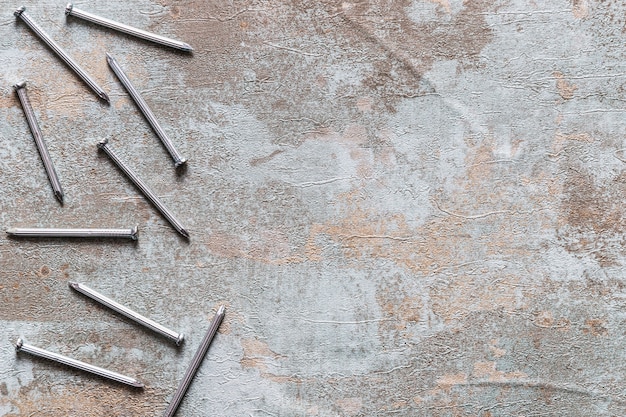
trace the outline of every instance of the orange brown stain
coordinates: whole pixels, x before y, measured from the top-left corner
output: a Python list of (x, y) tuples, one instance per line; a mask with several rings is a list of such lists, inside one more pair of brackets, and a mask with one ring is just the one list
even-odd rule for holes
[(361, 410), (363, 406), (363, 401), (361, 397), (350, 397), (346, 398), (340, 398), (335, 401), (335, 405), (342, 410), (345, 415), (350, 416), (357, 415)]
[(440, 376), (437, 380), (437, 386), (441, 389), (449, 392), (451, 388), (457, 385), (462, 385), (467, 383), (468, 376), (464, 373), (457, 373), (455, 374), (447, 374)]
[(490, 342), (489, 348), (495, 358), (500, 358), (506, 355), (506, 350), (499, 347), (498, 346), (498, 340), (493, 338)]
[(588, 334), (595, 336), (607, 336), (609, 333), (607, 326), (606, 320), (600, 319), (587, 319), (585, 322), (585, 326), (583, 329), (583, 333)]
[(252, 368), (258, 369), (262, 373), (267, 373), (268, 369), (267, 362), (269, 360), (274, 360), (284, 359), (285, 357), (272, 351), (266, 343), (257, 339), (243, 339), (241, 343), (243, 350), (243, 356), (240, 362), (243, 369)]
[(506, 382), (511, 380), (527, 378), (529, 376), (525, 373), (520, 371), (506, 372), (501, 371), (497, 370), (496, 366), (496, 362), (490, 361), (479, 361), (474, 364), (474, 368), (472, 376), (476, 378), (485, 379), (496, 382)]
[(588, 0), (572, 0), (572, 12), (575, 18), (579, 19), (583, 19), (588, 17), (589, 15), (589, 4)]
[(60, 416), (88, 415), (98, 417), (103, 417), (113, 415), (149, 415), (153, 410), (161, 408), (166, 400), (166, 393), (158, 389), (147, 387), (142, 390), (129, 391), (127, 387), (103, 383), (99, 381), (91, 381), (74, 384), (67, 384), (62, 392), (51, 391), (45, 380), (42, 386), (37, 380), (28, 385), (21, 387), (14, 399), (0, 398), (0, 404), (13, 406), (18, 412), (6, 414), (5, 417), (14, 417), (39, 415)]
[(558, 94), (565, 100), (569, 100), (573, 98), (575, 92), (578, 88), (577, 86), (569, 82), (564, 75), (564, 74), (558, 71), (554, 71), (553, 75), (556, 79), (556, 86)]
[(448, 0), (429, 0), (429, 1), (438, 5), (448, 14), (452, 13), (451, 12), (451, 8), (450, 1)]

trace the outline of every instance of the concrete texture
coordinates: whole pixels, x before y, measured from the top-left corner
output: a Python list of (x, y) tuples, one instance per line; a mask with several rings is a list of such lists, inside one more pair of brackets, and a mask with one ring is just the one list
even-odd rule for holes
[[(0, 416), (158, 416), (163, 412), (219, 304), (226, 303), (227, 316), (180, 410), (178, 416), (546, 416), (626, 416), (626, 317), (624, 200), (626, 196), (624, 3), (616, 1), (367, 0), (351, 2), (292, 0), (83, 1), (76, 7), (191, 43), (196, 53), (183, 54), (64, 16), (61, 1), (32, 0), (26, 10), (111, 94), (111, 107), (104, 104), (10, 13), (21, 4), (4, 5), (0, 28), (1, 93), (0, 98), (0, 224), (3, 229), (13, 226), (140, 227), (139, 242), (0, 239)], [(20, 335), (32, 344), (138, 377), (147, 385), (142, 392), (16, 353), (11, 344)], [(67, 280), (80, 281), (188, 336), (181, 349), (69, 291)], [(116, 57), (189, 163), (186, 172), (176, 174), (167, 153), (105, 63), (105, 51)], [(66, 195), (66, 205), (56, 203), (11, 84), (25, 80)], [(114, 149), (151, 185), (192, 234), (189, 243), (182, 239), (95, 146), (101, 138), (109, 138)]]

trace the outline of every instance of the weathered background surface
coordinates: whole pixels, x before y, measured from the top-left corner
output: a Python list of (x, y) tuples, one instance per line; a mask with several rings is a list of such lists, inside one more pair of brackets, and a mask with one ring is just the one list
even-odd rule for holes
[[(191, 57), (63, 16), (64, 1), (32, 0), (27, 11), (81, 63), (112, 96), (111, 107), (102, 104), (11, 12), (21, 4), (4, 1), (0, 29), (0, 188), (0, 226), (140, 226), (139, 242), (0, 240), (0, 416), (160, 416), (220, 303), (227, 304), (227, 317), (178, 415), (183, 416), (366, 416), (377, 415), (490, 416), (626, 416), (626, 336), (625, 240), (626, 154), (623, 149), (626, 66), (624, 51), (625, 6), (621, 1), (422, 0), (306, 1), (121, 0), (79, 2), (77, 7), (189, 42), (196, 50)], [(12, 344), (20, 334), (32, 344), (139, 377), (148, 388), (138, 392), (14, 352)], [(83, 282), (187, 335), (180, 349), (70, 292), (67, 280)], [(187, 172), (177, 176), (169, 157), (105, 63), (105, 51), (115, 56), (190, 162)], [(190, 230), (190, 243), (183, 240), (95, 147), (100, 138), (110, 138), (113, 147), (150, 184)], [(25, 80), (67, 197), (64, 208), (55, 201), (11, 84)]]

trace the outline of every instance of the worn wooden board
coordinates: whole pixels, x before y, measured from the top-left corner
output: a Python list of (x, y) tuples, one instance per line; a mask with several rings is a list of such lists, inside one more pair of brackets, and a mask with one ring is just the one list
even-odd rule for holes
[[(376, 415), (491, 416), (621, 416), (626, 413), (625, 368), (624, 208), (626, 185), (624, 145), (624, 4), (614, 1), (365, 0), (357, 1), (82, 1), (76, 7), (191, 43), (196, 51), (190, 56), (63, 16), (65, 2), (33, 0), (26, 9), (111, 94), (111, 106), (104, 105), (12, 15), (19, 4), (4, 4), (0, 30), (0, 191), (0, 227), (18, 226), (140, 227), (139, 242), (0, 239), (0, 416), (161, 416), (219, 304), (226, 303), (227, 317), (180, 410), (178, 416), (367, 416)], [(19, 335), (32, 344), (141, 378), (147, 389), (138, 392), (14, 352), (12, 344)], [(188, 336), (181, 349), (69, 291), (67, 280), (81, 281)], [(169, 157), (106, 64), (104, 52), (110, 52), (124, 68), (189, 162), (187, 171), (176, 174)], [(154, 189), (191, 232), (190, 242), (183, 240), (95, 146), (101, 138), (109, 138), (114, 148)], [(54, 199), (12, 85), (24, 79), (66, 194), (63, 208)]]

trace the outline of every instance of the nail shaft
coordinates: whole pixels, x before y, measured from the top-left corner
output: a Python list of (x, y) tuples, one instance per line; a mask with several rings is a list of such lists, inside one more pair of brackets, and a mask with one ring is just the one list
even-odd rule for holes
[(181, 224), (160, 200), (156, 194), (125, 164), (121, 161), (108, 144), (108, 140), (103, 140), (98, 144), (98, 148), (104, 151), (116, 165), (119, 169), (123, 171), (128, 178), (137, 186), (144, 195), (171, 224), (178, 232), (186, 238), (189, 239), (189, 235), (182, 224)]
[(56, 53), (58, 57), (66, 63), (100, 98), (108, 102), (110, 101), (108, 96), (104, 91), (79, 65), (53, 40), (25, 11), (26, 7), (22, 6), (15, 11), (14, 15), (19, 18), (45, 43)]
[(177, 151), (172, 142), (160, 125), (149, 107), (138, 91), (134, 87), (115, 59), (108, 53), (106, 55), (108, 64), (116, 75), (136, 104), (170, 154), (174, 161), (176, 168), (186, 162), (186, 159)]
[(123, 238), (137, 240), (138, 232), (138, 226), (128, 229), (98, 229), (100, 228), (86, 229), (56, 228), (10, 228), (5, 231), (8, 235), (19, 237), (38, 237), (49, 238), (51, 237), (60, 238)]
[(57, 362), (88, 372), (138, 388), (143, 388), (144, 384), (136, 379), (99, 367), (80, 361), (55, 353), (44, 350), (24, 343), (20, 337), (16, 343), (16, 352), (23, 352)]
[(160, 334), (173, 341), (178, 345), (183, 341), (184, 336), (161, 325), (103, 295), (96, 291), (82, 284), (73, 282), (69, 282), (69, 286), (73, 289), (128, 318)]
[(57, 199), (63, 204), (63, 200), (64, 194), (57, 174), (45, 143), (42, 134), (26, 91), (26, 83), (22, 82), (13, 86), (16, 92), (22, 107), (29, 126), (35, 141), (35, 143), (39, 153), (54, 193)]
[(71, 3), (66, 6), (65, 13), (66, 15), (75, 17), (109, 28), (131, 35), (166, 46), (172, 47), (183, 51), (190, 52), (193, 50), (189, 44), (149, 32), (121, 23), (105, 18), (93, 14), (74, 7)]
[(164, 414), (164, 417), (173, 417), (176, 412), (200, 365), (207, 352), (210, 345), (225, 315), (225, 307), (221, 305), (211, 323), (210, 327), (194, 356), (189, 367), (185, 373)]

